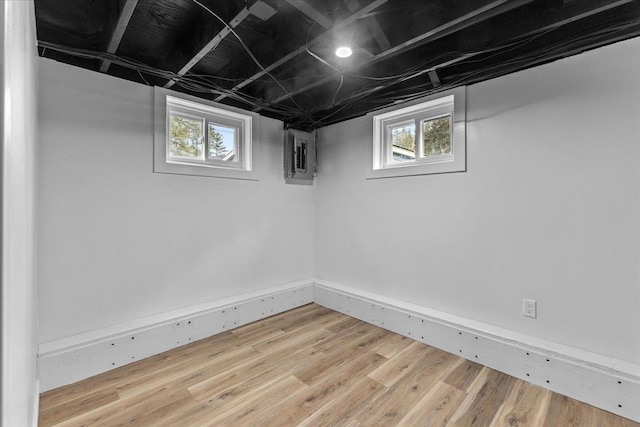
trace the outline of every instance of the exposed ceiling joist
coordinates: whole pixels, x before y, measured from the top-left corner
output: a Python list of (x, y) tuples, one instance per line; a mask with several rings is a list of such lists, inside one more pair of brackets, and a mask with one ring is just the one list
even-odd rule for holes
[[(333, 25), (333, 23), (329, 18), (319, 11), (311, 6), (304, 0), (287, 0), (287, 2), (299, 10), (304, 14), (313, 20), (314, 22), (319, 24), (326, 29), (330, 29)], [(360, 47), (353, 46), (354, 50), (367, 57), (373, 57), (374, 55), (370, 52), (364, 48)]]
[(497, 0), (464, 15), (450, 21), (432, 30), (419, 35), (403, 43), (385, 51), (376, 56), (372, 61), (376, 61), (394, 56), (408, 49), (413, 49), (423, 44), (430, 42), (466, 28), (532, 2), (534, 0)]
[(320, 25), (326, 29), (332, 28), (333, 24), (331, 19), (319, 11), (314, 8), (305, 1), (303, 0), (287, 0), (287, 2), (294, 7)]
[(441, 85), (441, 82), (438, 75), (436, 70), (434, 69), (429, 71), (428, 70), (428, 75), (431, 81), (433, 87), (437, 87)]
[(548, 22), (546, 26), (540, 27), (536, 29), (531, 29), (531, 32), (538, 32), (545, 31), (578, 21), (607, 11), (630, 3), (637, 2), (637, 0), (619, 0), (615, 1), (607, 0), (591, 0), (587, 1), (575, 1), (567, 4), (563, 10), (566, 11), (563, 19), (556, 19), (555, 22)]
[[(114, 11), (117, 11), (117, 19), (113, 19), (113, 15), (109, 16), (104, 33), (106, 35), (110, 35), (107, 42), (103, 43), (106, 47), (104, 51), (111, 54), (115, 54), (117, 50), (139, 0), (122, 0), (124, 1), (114, 2)], [(111, 61), (103, 60), (100, 66), (100, 72), (107, 72), (111, 64)]]
[[(403, 52), (468, 27), (533, 1), (534, 0), (497, 0), (489, 3), (482, 7), (443, 24), (392, 48), (382, 52), (367, 60), (361, 62), (354, 68), (350, 71), (361, 69), (383, 59), (386, 59)], [(322, 79), (319, 79), (310, 84), (290, 92), (270, 102), (268, 105), (279, 103), (296, 95), (331, 81), (336, 76), (329, 76)], [(263, 107), (258, 107), (252, 111), (260, 111)]]
[[(531, 24), (527, 25), (511, 26), (506, 34), (502, 34), (505, 41), (509, 41), (519, 39), (523, 39), (550, 31), (568, 24), (597, 15), (633, 2), (638, 0), (591, 0), (591, 1), (576, 2), (568, 5), (564, 15), (556, 15), (547, 21), (545, 25), (541, 27)], [(458, 57), (432, 66), (428, 69), (417, 72), (411, 75), (395, 81), (392, 85), (399, 84), (408, 80), (427, 74), (432, 82), (432, 86), (436, 87), (442, 84), (436, 71), (437, 69), (442, 68), (462, 62), (480, 55), (483, 52), (469, 52)], [(375, 88), (366, 90), (370, 94), (381, 91), (390, 87), (390, 85), (382, 85)], [(347, 102), (360, 97), (362, 93), (356, 92), (346, 98), (341, 100), (340, 103)], [(528, 63), (515, 65), (512, 69), (517, 69), (529, 66), (535, 64), (538, 59), (533, 59)], [(574, 54), (586, 49), (582, 47), (578, 50), (569, 53)], [(628, 34), (620, 35), (620, 40), (627, 38)]]
[[(421, 76), (425, 74), (431, 76), (430, 72), (435, 72), (436, 69), (456, 64), (476, 56), (476, 53), (468, 53), (456, 58), (441, 62), (428, 69), (418, 71), (408, 76), (406, 76), (395, 81), (391, 84), (383, 85), (370, 89), (366, 90), (367, 94), (372, 94), (381, 91), (390, 87)], [(361, 92), (355, 92), (340, 101), (340, 104), (356, 99), (360, 98), (362, 94)], [(320, 110), (315, 110), (310, 113), (315, 113)]]
[[(339, 30), (349, 25), (365, 16), (385, 3), (388, 0), (375, 0), (357, 12), (345, 19), (333, 25), (331, 29), (323, 33), (277, 61), (276, 61), (242, 82), (232, 88), (231, 91), (235, 92), (250, 84), (261, 77), (286, 63), (302, 53), (305, 52), (308, 47), (312, 47), (331, 35), (335, 31)], [(218, 102), (227, 97), (227, 95), (221, 95), (214, 99)]]
[[(216, 34), (192, 57), (185, 64), (176, 74), (179, 76), (183, 76), (203, 58), (217, 47), (224, 38), (231, 33), (231, 29), (236, 27), (250, 15), (250, 10), (245, 7), (226, 25)], [(171, 80), (165, 84), (164, 88), (171, 88), (176, 82), (175, 80)]]
[[(387, 50), (391, 48), (391, 45), (384, 32), (378, 23), (375, 17), (369, 17), (365, 19), (365, 24), (374, 37), (379, 46), (383, 50)], [(352, 14), (360, 8), (360, 2), (357, 0), (344, 0), (344, 2)]]
[[(640, 35), (640, 0), (380, 0), (111, 0), (107, 2), (79, 0), (34, 0), (40, 56), (96, 71), (100, 69), (117, 78), (168, 87), (176, 82), (172, 89), (244, 109), (252, 109), (295, 128), (310, 130), (352, 118), (400, 102), (417, 98), (461, 85), (473, 84)], [(341, 39), (366, 47), (370, 52), (353, 45), (354, 54), (348, 61), (334, 58), (333, 51)], [(230, 39), (236, 30), (240, 43)]]

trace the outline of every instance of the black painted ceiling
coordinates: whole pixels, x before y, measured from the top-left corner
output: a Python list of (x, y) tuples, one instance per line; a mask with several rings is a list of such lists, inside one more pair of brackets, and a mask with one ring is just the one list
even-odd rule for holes
[[(144, 84), (162, 86), (283, 120), (287, 126), (308, 130), (345, 120), (388, 105), (461, 85), (485, 80), (640, 35), (640, 0), (226, 0), (35, 0), (39, 51), (41, 56)], [(355, 53), (349, 58), (340, 60), (334, 53), (337, 46), (349, 44)]]

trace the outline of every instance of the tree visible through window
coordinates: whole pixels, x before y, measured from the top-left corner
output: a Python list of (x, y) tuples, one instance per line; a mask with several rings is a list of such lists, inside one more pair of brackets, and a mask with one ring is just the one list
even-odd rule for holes
[(208, 128), (209, 157), (213, 159), (233, 162), (237, 161), (236, 150), (236, 143), (237, 137), (235, 128), (209, 123)]
[(415, 130), (415, 125), (411, 124), (392, 128), (391, 131), (392, 151), (394, 161), (406, 161), (415, 160), (416, 155)]
[(451, 116), (447, 116), (438, 118), (421, 121), (422, 131), (422, 151), (420, 154), (416, 145), (416, 127), (415, 123), (397, 125), (390, 127), (390, 132), (392, 148), (392, 155), (393, 161), (400, 162), (414, 161), (418, 157), (429, 157), (448, 154), (451, 154)]
[(203, 120), (193, 119), (174, 115), (170, 115), (170, 127), (169, 131), (170, 137), (170, 144), (169, 151), (171, 157), (196, 158), (202, 158), (203, 154)]
[(154, 141), (154, 172), (250, 180), (259, 180), (254, 162), (255, 152), (252, 139), (255, 129), (255, 121), (259, 115), (230, 107), (221, 108), (210, 102), (189, 97), (185, 98), (169, 95), (169, 91), (161, 88), (155, 88)]
[(194, 118), (170, 114), (169, 134), (170, 138), (169, 153), (170, 157), (205, 161), (205, 152), (208, 152), (208, 159), (227, 162), (238, 162), (237, 149), (237, 129), (233, 127), (220, 125), (212, 123), (207, 123), (205, 136), (204, 118)]
[(435, 174), (466, 171), (466, 88), (461, 87), (427, 97), (424, 102), (410, 104), (402, 108), (390, 107), (384, 113), (373, 115), (373, 145), (372, 168), (367, 171), (367, 178), (371, 179), (404, 176)]
[(423, 122), (423, 155), (424, 157), (447, 154), (451, 153), (451, 116), (447, 116), (445, 117), (429, 120)]

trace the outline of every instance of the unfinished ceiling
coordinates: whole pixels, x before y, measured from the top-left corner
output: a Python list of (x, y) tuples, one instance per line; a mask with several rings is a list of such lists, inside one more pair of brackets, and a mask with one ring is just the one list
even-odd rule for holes
[[(287, 126), (308, 130), (345, 120), (388, 105), (458, 86), (488, 79), (640, 35), (640, 0), (261, 0), (35, 0), (39, 52), (41, 56), (144, 84), (160, 86), (249, 110), (285, 121)], [(354, 53), (346, 59), (335, 56), (336, 47), (349, 45)]]

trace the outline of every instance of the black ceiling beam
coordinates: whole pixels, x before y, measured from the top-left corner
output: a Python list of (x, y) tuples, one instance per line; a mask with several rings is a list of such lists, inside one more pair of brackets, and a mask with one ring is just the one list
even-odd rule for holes
[[(195, 55), (183, 59), (181, 68), (176, 73), (178, 77), (184, 76), (190, 70), (203, 58), (217, 47), (224, 38), (231, 34), (231, 31), (246, 19), (252, 13), (246, 6), (226, 25), (223, 24), (222, 30), (216, 31), (222, 23), (211, 16), (207, 16), (204, 25), (200, 28), (196, 29), (194, 37), (195, 37), (193, 44), (197, 46)], [(164, 88), (171, 88), (176, 82), (176, 80), (170, 80), (165, 84)]]
[[(101, 49), (107, 53), (114, 54), (116, 53), (125, 32), (138, 3), (138, 0), (122, 0), (113, 2), (113, 6), (107, 16), (107, 21), (103, 30), (104, 37), (101, 43)], [(111, 61), (103, 60), (100, 65), (100, 72), (106, 73), (111, 65)]]
[[(630, 38), (640, 36), (640, 23), (614, 37), (604, 36), (596, 41), (567, 50), (562, 46), (549, 47), (553, 52), (544, 62), (549, 62), (569, 56), (578, 54), (586, 50), (593, 49)], [(534, 66), (540, 65), (540, 58), (535, 58), (528, 61), (519, 61), (515, 63), (496, 67), (489, 65), (479, 73), (473, 72), (474, 76), (465, 80), (463, 84), (471, 84), (505, 75)], [(336, 114), (319, 112), (313, 113), (316, 126), (306, 126), (310, 130), (318, 126), (326, 126), (363, 115), (363, 104), (354, 103)], [(366, 103), (366, 110), (371, 111), (388, 106), (388, 102), (380, 102), (380, 96), (384, 98), (386, 91), (382, 91), (377, 98), (368, 98), (362, 101)], [(402, 91), (408, 94), (415, 93), (416, 88), (407, 87), (402, 89), (395, 88), (387, 91), (387, 95), (391, 94), (396, 95)], [(307, 123), (308, 118), (299, 118), (301, 122)], [(407, 100), (415, 99), (415, 97), (407, 96)], [(425, 95), (424, 91), (420, 88), (421, 96)], [(428, 92), (434, 94), (437, 90)], [(301, 127), (305, 126), (301, 123)]]
[[(498, 38), (508, 45), (515, 40), (525, 40), (530, 37), (550, 31), (609, 11), (613, 9), (633, 3), (638, 0), (592, 0), (576, 2), (566, 6), (563, 14), (555, 14), (544, 22), (533, 20), (514, 26), (510, 26), (506, 32), (501, 32)], [(455, 58), (437, 64), (391, 83), (366, 90), (366, 96), (370, 97), (374, 92), (384, 92), (392, 86), (400, 84), (419, 76), (426, 74), (430, 76), (432, 71), (457, 64), (464, 64), (464, 61), (487, 53), (486, 49), (475, 52), (470, 52)], [(599, 39), (590, 44), (585, 44), (566, 52), (560, 51), (552, 60), (560, 57), (569, 56), (613, 42), (626, 39), (638, 34), (638, 27), (613, 38), (606, 36), (603, 40)], [(512, 66), (497, 67), (497, 72), (492, 73), (490, 65), (485, 71), (478, 74), (474, 81), (466, 81), (462, 84), (467, 84), (492, 78), (525, 68), (540, 64), (540, 58), (535, 58)], [(363, 92), (359, 91), (339, 101), (338, 106), (362, 98)], [(317, 109), (311, 114), (318, 114), (323, 109)], [(345, 120), (342, 116), (339, 120), (333, 120), (329, 123)], [(432, 82), (432, 88), (437, 92), (436, 85)], [(640, 12), (640, 2), (638, 2), (638, 12)], [(499, 54), (499, 49), (494, 50)]]
[(434, 68), (427, 73), (430, 79), (433, 86), (434, 87), (442, 86), (441, 85), (441, 81), (436, 70)]
[[(379, 46), (383, 51), (391, 48), (391, 45), (384, 32), (378, 23), (374, 16), (364, 19), (365, 24), (371, 33), (374, 37)], [(357, 0), (344, 0), (344, 2), (351, 13), (353, 13), (360, 8), (360, 2)]]
[[(321, 12), (317, 10), (308, 4), (306, 0), (286, 0), (289, 4), (293, 6), (301, 12), (326, 29), (333, 27), (333, 23), (330, 18)], [(364, 55), (368, 57), (373, 57), (372, 53), (365, 49), (357, 46), (354, 50), (355, 50), (359, 53)], [(355, 11), (351, 11), (352, 13)]]
[[(362, 62), (355, 68), (350, 71), (354, 71), (382, 60), (387, 59), (424, 44), (461, 30), (516, 8), (533, 1), (534, 0), (498, 0), (490, 2), (483, 7), (474, 10), (428, 31)], [(334, 76), (329, 76), (314, 82), (282, 96), (268, 103), (267, 105), (277, 104), (296, 95), (326, 83), (336, 77)], [(259, 111), (263, 108), (257, 108), (252, 111)]]
[[(306, 49), (319, 43), (334, 32), (343, 28), (362, 18), (388, 1), (386, 0), (375, 0), (347, 18), (334, 24), (331, 28), (289, 54), (271, 64), (247, 79), (230, 89), (233, 92), (237, 91), (250, 84), (254, 81), (286, 63), (306, 51)], [(220, 95), (214, 100), (218, 102), (227, 97), (227, 95)]]
[[(357, 92), (353, 93), (347, 97), (340, 100), (336, 105), (338, 107), (342, 104), (361, 98), (364, 93), (367, 97), (374, 93), (387, 89), (392, 86), (399, 84), (423, 75), (428, 74), (432, 71), (434, 71), (438, 68), (442, 68), (450, 66), (471, 58), (475, 56), (475, 53), (468, 53), (470, 54), (465, 54), (458, 57), (446, 60), (426, 69), (418, 71), (410, 75), (398, 79), (390, 83), (382, 84), (374, 88), (370, 88)], [(310, 112), (314, 114), (322, 109), (317, 109)]]
[(612, 9), (627, 5), (635, 2), (639, 4), (638, 0), (582, 0), (564, 4), (563, 8), (547, 16), (531, 16), (526, 20), (520, 20), (517, 26), (507, 26), (497, 29), (495, 38), (505, 41), (511, 39), (518, 37), (526, 37), (550, 30), (606, 12)]
[(286, 0), (290, 5), (294, 7), (320, 25), (325, 29), (329, 29), (334, 25), (331, 19), (319, 11), (314, 8), (304, 0)]

